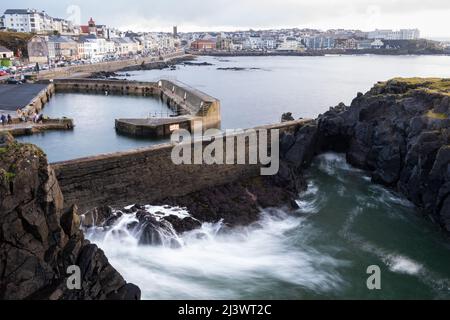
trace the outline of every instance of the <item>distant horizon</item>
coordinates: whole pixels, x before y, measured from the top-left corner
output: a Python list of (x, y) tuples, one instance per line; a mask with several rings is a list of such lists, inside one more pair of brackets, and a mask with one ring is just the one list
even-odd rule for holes
[(63, 0), (56, 3), (49, 0), (42, 0), (39, 4), (30, 0), (17, 0), (10, 4), (3, 2), (0, 8), (1, 14), (7, 9), (28, 8), (46, 12), (53, 17), (76, 20), (85, 25), (91, 16), (98, 23), (124, 31), (131, 30), (137, 32), (172, 32), (172, 26), (177, 25), (180, 33), (199, 32), (230, 32), (235, 31), (304, 28), (323, 30), (338, 29), (370, 31), (377, 29), (420, 29), (422, 39), (450, 39), (450, 20), (450, 2), (446, 0), (435, 0), (425, 3), (419, 0), (379, 0), (375, 3), (371, 0), (319, 0), (313, 1), (295, 0), (241, 0), (238, 5), (230, 4), (228, 0), (213, 0), (206, 2), (199, 0), (191, 0), (182, 2), (175, 0), (167, 0), (163, 2), (155, 0), (131, 0), (126, 2), (110, 0), (96, 2), (98, 10), (93, 8), (91, 1), (83, 0)]

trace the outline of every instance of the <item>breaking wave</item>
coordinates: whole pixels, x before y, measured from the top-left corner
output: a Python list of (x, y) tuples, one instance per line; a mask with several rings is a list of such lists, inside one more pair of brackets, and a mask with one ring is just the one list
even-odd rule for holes
[[(421, 297), (450, 298), (450, 275), (448, 269), (435, 264), (432, 257), (447, 258), (448, 249), (434, 233), (429, 233), (422, 220), (414, 220), (414, 208), (407, 200), (382, 187), (371, 184), (366, 173), (347, 165), (344, 155), (330, 154), (319, 155), (306, 173), (309, 188), (297, 198), (299, 209), (289, 213), (276, 209), (262, 210), (258, 221), (249, 226), (230, 229), (221, 222), (199, 224), (199, 228), (179, 234), (165, 218), (174, 215), (181, 219), (191, 216), (185, 208), (146, 205), (144, 209), (157, 221), (155, 237), (162, 240), (156, 244), (144, 245), (140, 242), (144, 226), (135, 213), (118, 214), (114, 223), (108, 227), (97, 226), (86, 230), (87, 237), (102, 248), (113, 265), (127, 281), (135, 283), (141, 288), (144, 299), (299, 299), (322, 298), (373, 298), (373, 293), (366, 289), (366, 267), (377, 263), (383, 271), (383, 279), (389, 279), (390, 290), (374, 297), (392, 297), (393, 291), (396, 298)], [(422, 248), (416, 249), (413, 243), (417, 239), (421, 239)], [(412, 281), (409, 289), (405, 291), (405, 281)], [(427, 251), (435, 251), (433, 256), (427, 257)]]

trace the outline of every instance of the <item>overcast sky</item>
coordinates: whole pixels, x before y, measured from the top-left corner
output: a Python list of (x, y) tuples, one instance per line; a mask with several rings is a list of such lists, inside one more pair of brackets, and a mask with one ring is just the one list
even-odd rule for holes
[(70, 17), (80, 18), (83, 25), (92, 16), (98, 24), (105, 24), (125, 30), (148, 31), (170, 31), (173, 25), (178, 25), (179, 31), (224, 31), (249, 28), (260, 29), (290, 27), (306, 27), (322, 29), (345, 28), (368, 30), (379, 28), (397, 29), (402, 28), (420, 28), (423, 37), (450, 37), (450, 0), (300, 0), (135, 0), (68, 0), (53, 1), (45, 0), (36, 1), (26, 0), (2, 0), (0, 7), (2, 12), (8, 8), (34, 8), (45, 11), (52, 16), (65, 18)]

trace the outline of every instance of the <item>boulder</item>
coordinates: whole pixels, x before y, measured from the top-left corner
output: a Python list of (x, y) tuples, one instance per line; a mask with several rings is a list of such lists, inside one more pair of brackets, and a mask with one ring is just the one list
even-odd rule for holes
[[(102, 251), (85, 239), (79, 227), (80, 222), (75, 205), (65, 212), (63, 197), (54, 173), (42, 151), (34, 146), (11, 143), (0, 152), (0, 299), (43, 299), (47, 300), (72, 299), (137, 299), (141, 296), (138, 288), (128, 284), (110, 264)], [(66, 283), (69, 276), (67, 268), (73, 265), (79, 266), (82, 272), (82, 290), (70, 290)]]
[(12, 135), (8, 132), (0, 132), (0, 147), (5, 147), (9, 145), (14, 142), (14, 139)]
[(447, 197), (450, 178), (448, 173), (449, 167), (448, 146), (450, 142), (450, 120), (448, 116), (449, 96), (446, 90), (448, 86), (446, 79), (415, 79), (396, 79), (377, 84), (366, 94), (357, 96), (349, 107), (339, 105), (318, 118), (318, 148), (322, 151), (338, 151), (346, 153), (348, 162), (355, 166), (371, 171), (373, 181), (393, 188), (403, 193), (426, 214), (449, 231)]

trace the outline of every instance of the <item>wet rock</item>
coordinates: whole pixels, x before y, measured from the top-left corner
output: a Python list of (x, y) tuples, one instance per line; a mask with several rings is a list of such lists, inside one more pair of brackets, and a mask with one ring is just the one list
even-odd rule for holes
[(283, 114), (282, 113), (281, 122), (286, 122), (296, 120), (293, 117), (291, 112), (288, 112)]
[(364, 95), (358, 95), (349, 107), (339, 105), (319, 117), (319, 148), (323, 151), (331, 150), (345, 152), (350, 163), (358, 167), (371, 171), (373, 181), (396, 189), (404, 194), (426, 214), (450, 232), (446, 199), (450, 182), (448, 148), (450, 141), (450, 120), (448, 116), (449, 97), (447, 92), (441, 88), (446, 88), (445, 80), (395, 79), (384, 83), (379, 83)]
[(123, 213), (119, 211), (113, 211), (112, 207), (106, 206), (101, 206), (103, 207), (98, 207), (91, 210), (84, 214), (82, 221), (82, 226), (85, 228), (90, 228), (96, 226), (108, 227), (113, 225), (120, 217)]
[(14, 139), (12, 135), (8, 132), (0, 132), (0, 147), (6, 147), (8, 145), (12, 144), (14, 141)]
[(187, 61), (183, 63), (184, 65), (193, 66), (212, 66), (213, 64), (206, 62), (197, 62)]
[[(62, 194), (55, 176), (42, 151), (33, 145), (12, 144), (3, 149), (0, 156), (0, 299), (87, 299), (140, 298), (139, 290), (134, 286), (128, 285), (118, 272), (110, 265), (103, 252), (84, 238), (82, 231), (78, 228), (79, 222), (75, 206), (65, 212)], [(82, 290), (69, 290), (66, 285), (67, 269), (69, 265), (78, 265), (82, 271)]]
[(139, 218), (140, 231), (139, 244), (144, 245), (162, 245), (165, 239), (164, 234), (170, 234), (173, 232), (170, 228), (170, 223), (163, 221), (158, 221), (153, 215), (146, 213), (148, 214), (143, 214), (139, 215), (138, 220)]
[(88, 78), (93, 79), (101, 79), (116, 78), (120, 75), (114, 72), (106, 71), (98, 71), (100, 72), (95, 72), (91, 74)]
[(78, 210), (76, 205), (74, 205), (65, 211), (61, 217), (60, 223), (65, 233), (69, 236), (71, 236), (77, 233), (80, 228), (80, 218), (78, 214)]
[(161, 204), (167, 204), (173, 206), (177, 206), (186, 207), (192, 217), (201, 222), (207, 222), (216, 223), (222, 220), (225, 224), (231, 227), (237, 226), (248, 225), (258, 220), (260, 216), (261, 208), (284, 206), (290, 207), (291, 199), (296, 198), (296, 193), (289, 190), (284, 186), (280, 186), (275, 182), (274, 177), (268, 177), (260, 176), (203, 190), (189, 194), (185, 196), (168, 198), (161, 200)]
[(194, 219), (190, 217), (187, 217), (182, 219), (177, 216), (173, 215), (172, 215), (162, 218), (165, 220), (169, 222), (177, 233), (177, 234), (181, 234), (184, 232), (189, 231), (200, 228), (201, 227), (201, 223), (197, 220)]

